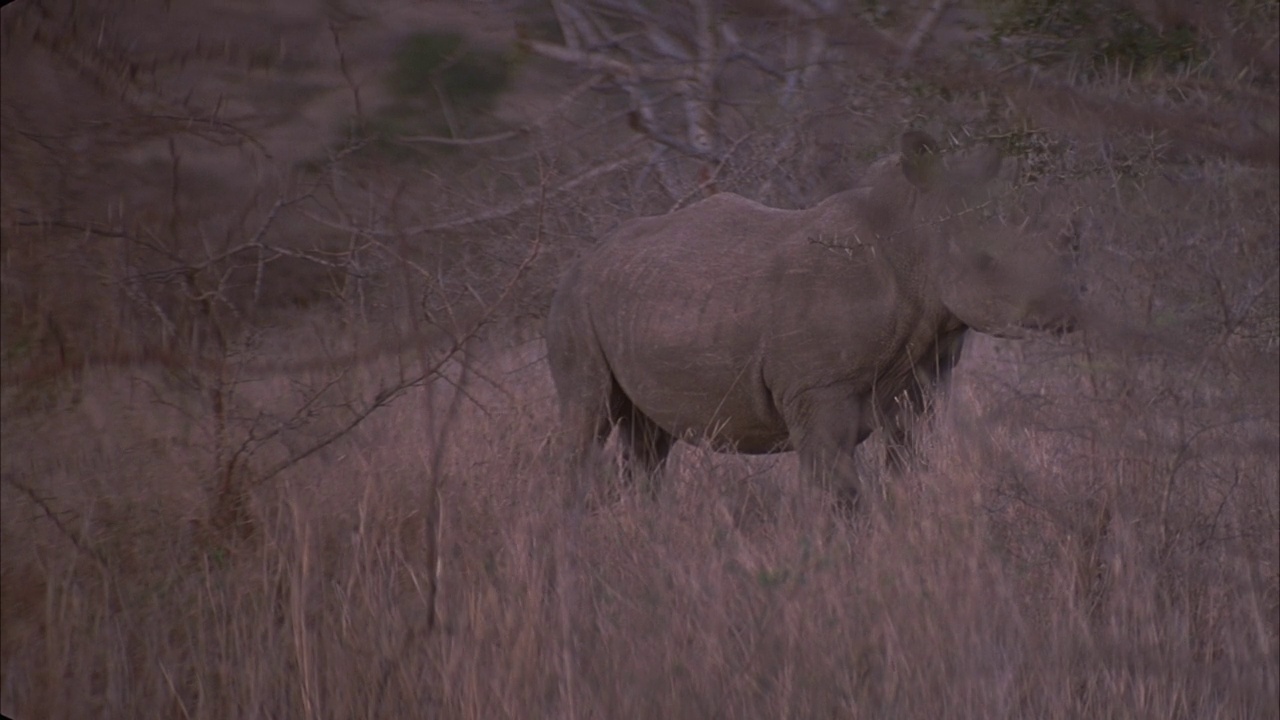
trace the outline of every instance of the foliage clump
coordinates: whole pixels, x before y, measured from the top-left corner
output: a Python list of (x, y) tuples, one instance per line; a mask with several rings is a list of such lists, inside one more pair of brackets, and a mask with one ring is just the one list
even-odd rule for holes
[(1078, 0), (1071, 2), (1052, 0), (998, 0), (992, 9), (993, 37), (997, 42), (1021, 45), (1020, 51), (1026, 60), (1041, 65), (1052, 65), (1064, 61), (1073, 62), (1091, 77), (1116, 66), (1138, 72), (1152, 70), (1174, 71), (1191, 66), (1202, 59), (1194, 28), (1180, 23), (1163, 29), (1152, 26), (1128, 4), (1111, 0)]
[(514, 55), (475, 46), (457, 33), (422, 33), (409, 35), (393, 54), (393, 66), (386, 79), (392, 100), (373, 115), (356, 123), (358, 139), (374, 140), (373, 147), (383, 159), (421, 158), (420, 154), (409, 152), (398, 143), (404, 136), (425, 135), (455, 137), (466, 132), (473, 123), (480, 122), (495, 100), (509, 86), (514, 66)]
[(394, 67), (389, 78), (392, 91), (400, 100), (409, 101), (422, 99), (433, 100), (436, 93), (444, 93), (452, 103), (482, 105), (488, 102), (509, 84), (511, 65), (510, 58), (503, 54), (474, 47), (466, 43), (457, 33), (415, 33), (407, 38), (393, 56)]

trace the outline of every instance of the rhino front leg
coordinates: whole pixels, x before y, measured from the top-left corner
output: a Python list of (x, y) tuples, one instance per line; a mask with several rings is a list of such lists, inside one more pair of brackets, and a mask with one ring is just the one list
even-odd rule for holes
[(852, 512), (858, 505), (861, 486), (854, 455), (856, 447), (871, 433), (865, 418), (866, 402), (857, 396), (840, 392), (838, 388), (822, 388), (805, 394), (796, 400), (786, 414), (793, 445), (799, 454), (802, 473), (833, 492), (841, 511)]
[(929, 391), (918, 384), (914, 384), (896, 398), (887, 418), (883, 424), (886, 466), (893, 474), (900, 474), (909, 466), (917, 462), (920, 452), (920, 432), (931, 423), (932, 405), (928, 396)]
[(887, 468), (898, 475), (907, 467), (919, 461), (922, 452), (921, 437), (932, 426), (938, 403), (949, 384), (952, 372), (959, 360), (964, 344), (965, 335), (962, 331), (940, 339), (927, 361), (916, 368), (914, 381), (896, 398), (883, 425)]

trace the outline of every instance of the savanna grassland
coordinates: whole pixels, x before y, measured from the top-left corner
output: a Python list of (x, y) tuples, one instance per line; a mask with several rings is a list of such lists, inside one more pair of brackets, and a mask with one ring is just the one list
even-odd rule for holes
[[(13, 718), (829, 718), (1263, 718), (1280, 716), (1280, 16), (1276, 2), (970, 0), (890, 3), (811, 0), (388, 2), (17, 2), (0, 9), (0, 445), (0, 710)], [(827, 492), (800, 479), (791, 454), (749, 458), (680, 445), (656, 500), (601, 472), (577, 514), (540, 327), (565, 264), (615, 224), (729, 190), (780, 207), (807, 207), (882, 170), (904, 128), (924, 129), (956, 149), (996, 143), (1008, 158), (988, 217), (1037, 242), (1071, 234), (1090, 320), (1081, 333), (1016, 342), (973, 336), (913, 468), (894, 477), (874, 435), (858, 459), (876, 499), (852, 522), (833, 512)]]

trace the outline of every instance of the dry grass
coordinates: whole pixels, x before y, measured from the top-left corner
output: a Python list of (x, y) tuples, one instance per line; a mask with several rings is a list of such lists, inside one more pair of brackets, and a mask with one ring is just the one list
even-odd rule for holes
[[(14, 717), (561, 717), (1263, 717), (1274, 714), (1277, 688), (1277, 508), (1275, 456), (1241, 430), (1187, 448), (1195, 460), (1176, 486), (1175, 540), (1157, 527), (1168, 460), (1159, 449), (1108, 438), (1105, 406), (1073, 431), (1027, 430), (1012, 420), (1022, 401), (982, 376), (1002, 360), (979, 349), (933, 439), (928, 467), (892, 483), (886, 508), (850, 526), (835, 518), (820, 492), (797, 483), (791, 459), (751, 461), (684, 449), (657, 503), (632, 494), (593, 505), (580, 531), (577, 597), (562, 597), (557, 547), (566, 541), (560, 465), (545, 441), (554, 407), (539, 343), (485, 350), (475, 362), (504, 392), (473, 380), (476, 401), (453, 414), (441, 386), (407, 398), (255, 499), (256, 533), (239, 541), (215, 542), (196, 529), (201, 439), (114, 370), (84, 376), (81, 402), (5, 420), (3, 458), (3, 701)], [(439, 627), (429, 628), (423, 487), (439, 452), (444, 514)], [(429, 413), (450, 424), (446, 448), (425, 443)], [(1046, 372), (1026, 372), (1013, 389), (1042, 388)], [(279, 395), (264, 387), (263, 406)]]

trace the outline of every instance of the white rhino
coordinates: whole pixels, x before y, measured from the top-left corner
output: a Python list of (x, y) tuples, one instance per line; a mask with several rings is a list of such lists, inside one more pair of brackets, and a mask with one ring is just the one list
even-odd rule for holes
[(1077, 302), (1064, 257), (1037, 241), (1016, 239), (1001, 223), (980, 220), (986, 208), (974, 204), (976, 192), (1000, 170), (999, 153), (984, 150), (948, 164), (937, 153), (934, 139), (914, 130), (902, 136), (900, 156), (874, 165), (866, 186), (837, 194), (804, 211), (771, 208), (732, 193), (719, 194), (671, 214), (627, 221), (582, 255), (565, 275), (554, 296), (545, 327), (548, 355), (567, 437), (579, 461), (594, 455), (616, 424), (624, 459), (654, 479), (676, 439), (710, 444), (714, 449), (744, 453), (799, 452), (804, 473), (830, 484), (845, 504), (854, 502), (859, 488), (852, 452), (873, 430), (883, 428), (890, 448), (901, 451), (908, 443), (906, 417), (925, 411), (932, 388), (948, 376), (968, 330), (1017, 338), (1029, 330), (1069, 331), (1077, 315)]

